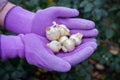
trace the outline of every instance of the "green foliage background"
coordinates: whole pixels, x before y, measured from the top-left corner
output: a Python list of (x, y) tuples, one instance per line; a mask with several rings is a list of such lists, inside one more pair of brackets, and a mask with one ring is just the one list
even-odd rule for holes
[[(39, 9), (43, 9), (52, 6), (64, 6), (78, 9), (80, 13), (79, 17), (89, 19), (95, 21), (96, 25), (96, 27), (99, 31), (99, 35), (97, 37), (98, 44), (98, 48), (90, 58), (77, 65), (73, 67), (72, 66), (72, 70), (66, 73), (50, 72), (40, 69), (34, 66), (28, 64), (25, 60), (17, 58), (15, 59), (10, 59), (6, 61), (0, 61), (0, 80), (120, 80), (120, 35), (120, 0), (10, 0), (10, 2), (14, 2), (13, 3), (22, 7), (26, 9), (34, 12), (38, 10)], [(6, 31), (1, 31), (1, 33), (6, 33)]]

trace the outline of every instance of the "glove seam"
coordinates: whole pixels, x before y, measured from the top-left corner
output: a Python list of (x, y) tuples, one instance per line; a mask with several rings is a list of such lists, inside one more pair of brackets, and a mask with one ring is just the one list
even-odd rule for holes
[[(21, 40), (21, 41), (23, 44), (24, 46), (25, 44), (25, 42), (24, 44), (23, 37), (26, 35), (20, 34), (19, 35), (19, 36)], [(22, 47), (24, 47), (23, 50), (24, 58), (25, 56), (25, 46)]]

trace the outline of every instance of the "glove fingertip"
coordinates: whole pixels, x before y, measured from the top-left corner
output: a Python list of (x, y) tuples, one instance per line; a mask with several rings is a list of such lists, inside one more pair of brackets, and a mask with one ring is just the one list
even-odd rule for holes
[(95, 26), (95, 22), (89, 20), (89, 26), (90, 26), (94, 28)]
[(79, 15), (79, 11), (77, 9), (73, 9), (73, 11), (76, 16)]
[(89, 42), (92, 44), (91, 47), (91, 49), (92, 47), (94, 51), (97, 47), (97, 43), (95, 42)]
[(70, 71), (71, 67), (72, 66), (68, 63), (64, 63), (66, 64), (63, 64), (63, 68), (62, 72), (66, 72)]
[(99, 33), (99, 31), (97, 29), (94, 29), (94, 33), (96, 33), (96, 37)]
[(59, 64), (55, 67), (57, 68), (54, 68), (55, 71), (62, 72), (66, 72), (70, 71), (71, 67), (71, 65), (67, 62), (63, 62), (65, 63), (60, 64), (62, 63), (57, 63)]
[(59, 7), (55, 9), (54, 13), (57, 13), (57, 16), (60, 17), (74, 17), (79, 15), (79, 11), (76, 9), (69, 8), (65, 7)]

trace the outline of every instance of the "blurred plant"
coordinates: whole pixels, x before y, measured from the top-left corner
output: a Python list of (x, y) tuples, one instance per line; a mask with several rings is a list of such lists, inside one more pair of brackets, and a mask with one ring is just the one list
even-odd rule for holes
[[(120, 1), (118, 0), (9, 0), (12, 2), (17, 5), (19, 5), (31, 11), (36, 11), (39, 9), (43, 9), (50, 6), (64, 6), (78, 9), (80, 13), (79, 17), (92, 20), (96, 23), (96, 27), (99, 31), (99, 35), (97, 36), (98, 48), (92, 56), (88, 59), (77, 65), (73, 67), (71, 71), (66, 73), (50, 72), (37, 68), (34, 66), (27, 64), (25, 60), (17, 59), (8, 60), (4, 62), (2, 60), (0, 63), (0, 79), (3, 80), (48, 80), (120, 80), (120, 76), (119, 78), (120, 72), (120, 27)], [(3, 29), (1, 33), (7, 33)]]

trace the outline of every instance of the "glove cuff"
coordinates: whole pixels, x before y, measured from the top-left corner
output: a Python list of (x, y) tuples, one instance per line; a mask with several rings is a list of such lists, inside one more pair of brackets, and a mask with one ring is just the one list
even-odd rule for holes
[(31, 31), (31, 26), (32, 20), (34, 16), (35, 13), (28, 11), (18, 6), (15, 6), (11, 8), (6, 15), (4, 21), (4, 25), (6, 29), (12, 32), (19, 34), (20, 33), (25, 33), (23, 34), (27, 33), (30, 33)]
[(17, 57), (24, 58), (24, 45), (20, 37), (18, 36), (9, 36), (1, 35), (1, 58), (4, 60), (9, 58), (13, 58)]

